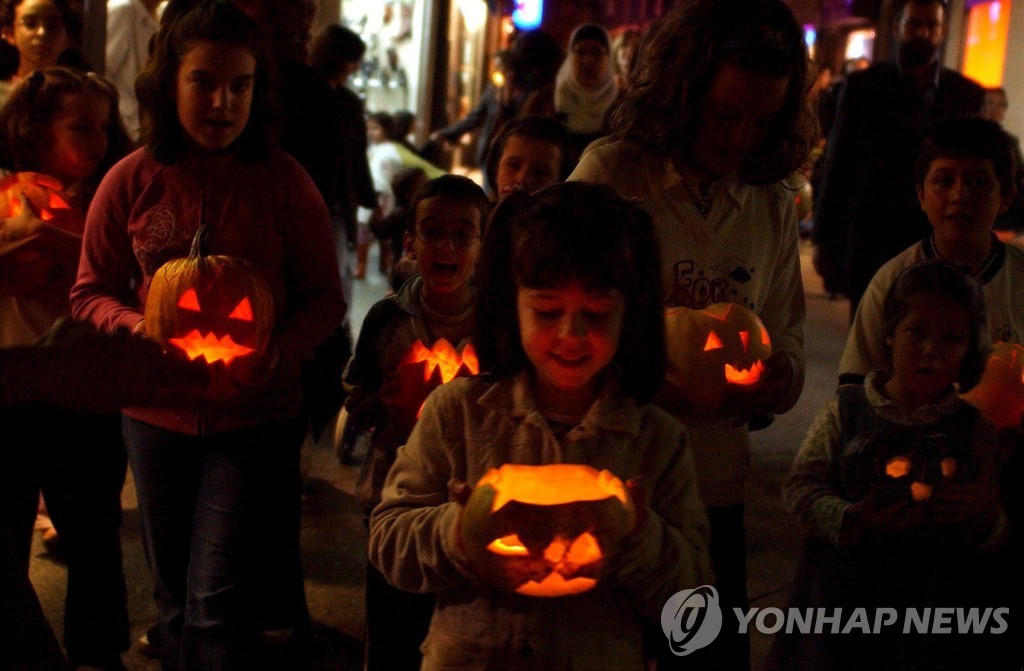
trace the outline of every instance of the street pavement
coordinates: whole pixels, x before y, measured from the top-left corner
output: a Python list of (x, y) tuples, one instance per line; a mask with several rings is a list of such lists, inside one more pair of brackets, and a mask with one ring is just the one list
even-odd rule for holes
[[(793, 518), (783, 511), (779, 495), (781, 482), (814, 414), (832, 394), (836, 379), (836, 369), (847, 327), (847, 302), (828, 299), (810, 265), (810, 247), (802, 248), (801, 255), (808, 311), (805, 335), (808, 380), (798, 405), (768, 428), (754, 434), (747, 502), (748, 583), (751, 607), (785, 607), (804, 536)], [(302, 463), (304, 476), (302, 541), (307, 598), (314, 623), (308, 668), (318, 671), (353, 671), (361, 668), (362, 644), (365, 633), (363, 594), (367, 532), (352, 494), (357, 467), (341, 465), (333, 453), (329, 434), (319, 443), (306, 443)], [(151, 596), (152, 584), (142, 550), (134, 491), (130, 475), (123, 494), (124, 514), (122, 534), (133, 643), (156, 619)], [(47, 555), (37, 535), (30, 573), (50, 622), (60, 633), (66, 573), (62, 564)], [(385, 281), (372, 271), (365, 280), (357, 282), (351, 310), (353, 329), (357, 329), (369, 307), (384, 294)], [(123, 658), (130, 671), (159, 671), (158, 663), (139, 654), (134, 646)], [(770, 636), (752, 634), (752, 669), (758, 669), (770, 646)]]

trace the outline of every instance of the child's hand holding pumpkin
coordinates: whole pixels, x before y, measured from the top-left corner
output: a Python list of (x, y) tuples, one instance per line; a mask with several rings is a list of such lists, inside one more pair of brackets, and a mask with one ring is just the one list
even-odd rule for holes
[(897, 533), (921, 526), (927, 522), (927, 514), (922, 506), (905, 499), (901, 499), (894, 502), (883, 502), (874, 487), (864, 499), (849, 506), (843, 515), (839, 540), (840, 547), (856, 546), (881, 534)]
[(954, 526), (958, 525), (969, 524), (975, 532), (976, 536), (985, 537), (992, 528), (1000, 514), (999, 488), (992, 483), (981, 481), (972, 482), (950, 482), (938, 488), (926, 507), (929, 519), (933, 524)]

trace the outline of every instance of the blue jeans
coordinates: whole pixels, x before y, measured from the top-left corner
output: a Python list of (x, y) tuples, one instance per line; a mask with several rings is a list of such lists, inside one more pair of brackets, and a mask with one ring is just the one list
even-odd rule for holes
[(123, 429), (137, 493), (145, 548), (154, 578), (154, 593), (159, 619), (161, 655), (164, 671), (212, 671), (259, 668), (259, 661), (252, 658), (265, 615), (263, 602), (286, 599), (289, 583), (274, 575), (266, 558), (280, 554), (280, 546), (297, 545), (298, 538), (280, 538), (266, 531), (289, 529), (288, 517), (296, 506), (296, 452), (300, 449), (306, 431), (303, 417), (207, 436), (191, 436), (164, 429), (124, 416)]

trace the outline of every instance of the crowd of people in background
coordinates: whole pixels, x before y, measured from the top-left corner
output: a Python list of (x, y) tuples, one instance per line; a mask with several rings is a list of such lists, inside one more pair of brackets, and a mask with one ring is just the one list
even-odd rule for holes
[[(1024, 341), (1024, 251), (1012, 244), (1024, 227), (1024, 177), (1019, 140), (1002, 129), (1009, 97), (940, 64), (949, 11), (944, 0), (900, 1), (894, 59), (851, 63), (839, 81), (809, 60), (802, 29), (783, 0), (681, 0), (645, 30), (581, 23), (562, 47), (543, 29), (522, 33), (494, 56), (496, 77), (465, 116), (417, 134), (415, 113), (369, 110), (347, 85), (367, 50), (355, 31), (331, 24), (312, 37), (313, 0), (109, 0), (105, 77), (90, 71), (80, 52), (81, 22), (68, 0), (0, 0), (0, 409), (6, 466), (0, 470), (0, 667), (20, 671), (121, 671), (130, 641), (119, 532), (121, 491), (130, 465), (158, 618), (140, 643), (168, 671), (299, 668), (313, 628), (304, 593), (300, 546), (300, 451), (343, 411), (347, 438), (368, 437), (355, 492), (368, 533), (365, 669), (750, 669), (750, 647), (737, 613), (748, 607), (744, 489), (749, 475), (750, 435), (793, 407), (804, 388), (804, 300), (798, 219), (807, 222), (825, 289), (849, 298), (851, 323), (835, 395), (813, 421), (783, 489), (784, 502), (810, 533), (791, 601), (800, 608), (985, 605), (998, 593), (1019, 606), (1021, 426), (998, 427), (959, 395), (979, 383), (992, 343)], [(626, 483), (633, 512), (593, 588), (563, 601), (502, 591), (468, 546), (472, 485), (507, 465), (586, 464)], [(730, 385), (714, 400), (696, 401), (670, 364), (665, 308), (703, 310), (719, 302), (753, 312), (772, 348), (756, 385)], [(768, 669), (912, 669), (1019, 669), (1023, 652), (1012, 636), (938, 645), (904, 637), (776, 637)], [(27, 576), (41, 491), (69, 570), (61, 645), (48, 627)], [(726, 618), (715, 642), (684, 657), (665, 641), (663, 607), (674, 593), (713, 584)], [(442, 344), (460, 354), (476, 352), (480, 371), (417, 398), (406, 369), (410, 351)], [(564, 568), (579, 552), (508, 526), (499, 540), (506, 552)], [(347, 315), (355, 283), (366, 279), (374, 240), (389, 289), (354, 332)], [(880, 471), (925, 460), (950, 480), (919, 499), (882, 482)], [(475, 132), (468, 176), (452, 174), (444, 148)], [(193, 333), (218, 342), (217, 355), (191, 353), (180, 313), (208, 320)], [(212, 278), (247, 276), (248, 294)], [(794, 174), (810, 185), (794, 194)]]

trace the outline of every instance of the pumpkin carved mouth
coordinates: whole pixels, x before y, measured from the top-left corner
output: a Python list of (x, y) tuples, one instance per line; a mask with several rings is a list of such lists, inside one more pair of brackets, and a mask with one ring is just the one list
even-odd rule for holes
[(729, 364), (724, 364), (724, 376), (727, 383), (739, 385), (751, 385), (757, 382), (761, 378), (764, 368), (763, 362), (758, 360), (748, 368), (737, 368)]
[(594, 588), (599, 583), (604, 560), (615, 553), (635, 521), (635, 510), (625, 484), (612, 473), (577, 464), (552, 464), (541, 466), (506, 464), (489, 471), (480, 479), (465, 505), (460, 522), (461, 541), (474, 570), (490, 587), (531, 597), (555, 597), (579, 594)]
[(235, 343), (228, 333), (219, 339), (212, 331), (203, 336), (196, 328), (181, 338), (169, 338), (168, 342), (182, 350), (191, 361), (202, 357), (209, 365), (221, 360), (228, 366), (234, 359), (252, 354), (257, 350)]

